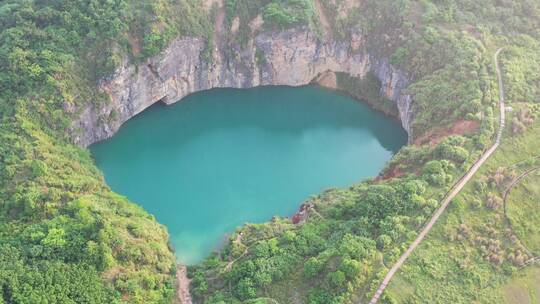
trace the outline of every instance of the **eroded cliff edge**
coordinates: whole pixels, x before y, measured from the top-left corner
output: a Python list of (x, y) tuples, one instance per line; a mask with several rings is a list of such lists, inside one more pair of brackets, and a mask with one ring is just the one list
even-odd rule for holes
[(366, 51), (364, 38), (360, 32), (352, 32), (350, 41), (338, 41), (320, 38), (307, 28), (277, 32), (265, 32), (257, 35), (244, 46), (229, 43), (210, 51), (211, 56), (203, 56), (208, 52), (205, 38), (185, 37), (176, 39), (160, 54), (137, 65), (131, 64), (128, 59), (124, 59), (123, 64), (109, 77), (101, 81), (100, 88), (110, 96), (110, 102), (104, 105), (85, 108), (73, 127), (77, 130), (74, 140), (77, 144), (84, 147), (112, 136), (124, 122), (158, 101), (171, 104), (194, 92), (216, 88), (247, 88), (264, 85), (279, 85), (298, 86), (307, 84), (326, 72), (342, 72), (360, 78), (371, 72), (381, 81), (381, 89), (380, 93), (397, 104), (402, 124), (411, 139), (412, 103), (412, 97), (404, 91), (409, 83), (406, 74), (392, 67), (386, 58), (380, 58)]

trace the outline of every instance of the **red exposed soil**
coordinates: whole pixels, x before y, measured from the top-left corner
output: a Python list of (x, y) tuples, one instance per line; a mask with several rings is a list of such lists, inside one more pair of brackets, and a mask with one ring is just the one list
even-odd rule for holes
[(398, 166), (399, 165), (393, 165), (381, 175), (378, 177), (376, 179), (377, 182), (382, 181), (389, 180), (395, 178), (401, 177), (405, 175)]
[(305, 203), (301, 205), (298, 211), (294, 216), (293, 214), (292, 220), (291, 218), (293, 224), (299, 224), (303, 222), (307, 219), (309, 209), (313, 207), (313, 205), (309, 203)]
[(414, 140), (414, 144), (418, 146), (428, 144), (433, 146), (436, 145), (449, 136), (456, 135), (461, 135), (470, 134), (476, 132), (480, 126), (480, 122), (472, 120), (461, 120), (453, 124), (450, 128), (446, 129), (442, 129), (431, 131), (426, 133), (422, 136)]

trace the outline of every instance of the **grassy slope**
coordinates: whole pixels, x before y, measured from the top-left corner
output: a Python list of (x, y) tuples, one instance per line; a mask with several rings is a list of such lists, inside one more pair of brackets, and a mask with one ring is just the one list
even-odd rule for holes
[(520, 239), (529, 250), (540, 255), (540, 231), (538, 227), (540, 220), (540, 179), (539, 170), (522, 180), (516, 188), (512, 190), (507, 200), (507, 211), (508, 217), (511, 222), (513, 230)]
[[(391, 298), (400, 303), (469, 303), (473, 302), (484, 303), (528, 303), (517, 299), (525, 299), (529, 294), (531, 303), (536, 303), (540, 292), (537, 275), (540, 269), (537, 265), (521, 269), (511, 261), (511, 255), (520, 248), (519, 242), (514, 241), (505, 222), (502, 208), (494, 209), (486, 208), (486, 197), (478, 192), (476, 183), (472, 181), (454, 202), (429, 236), (403, 267), (387, 290)], [(500, 148), (476, 176), (476, 180), (487, 180), (487, 176), (492, 175), (498, 168), (511, 166), (518, 162), (529, 160), (540, 154), (540, 121), (538, 120), (522, 136), (516, 136), (507, 131)], [(481, 248), (478, 238), (484, 238), (498, 241), (501, 249), (495, 249), (503, 259), (502, 263), (489, 261), (488, 253), (490, 249)], [(526, 202), (537, 201), (538, 197), (523, 193), (524, 188), (518, 187), (512, 194), (510, 202), (517, 196)], [(530, 209), (529, 213), (531, 217), (519, 219), (520, 222), (538, 227), (538, 223), (533, 216), (538, 210)], [(539, 246), (537, 236), (532, 234), (521, 240), (531, 248)], [(522, 173), (529, 165), (516, 169)], [(520, 209), (527, 214), (527, 209)]]

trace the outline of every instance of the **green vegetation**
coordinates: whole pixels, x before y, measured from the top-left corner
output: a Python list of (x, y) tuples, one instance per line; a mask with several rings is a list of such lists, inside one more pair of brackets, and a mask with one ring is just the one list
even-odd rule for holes
[(109, 190), (87, 152), (70, 144), (69, 132), (71, 121), (85, 105), (105, 103), (108, 99), (96, 90), (96, 83), (101, 77), (109, 75), (125, 55), (139, 60), (156, 53), (177, 35), (204, 33), (208, 23), (197, 1), (23, 1), (7, 0), (0, 4), (0, 263), (0, 303), (163, 303), (172, 297), (175, 261), (169, 247), (167, 232), (147, 213)]
[(434, 120), (440, 125), (447, 125), (459, 119), (473, 119), (485, 106), (489, 106), (498, 94), (493, 88), (491, 58), (485, 53), (492, 44), (507, 44), (511, 46), (504, 52), (503, 63), (507, 67), (505, 80), (508, 84), (508, 100), (518, 102), (533, 102), (538, 100), (539, 28), (540, 13), (537, 2), (528, 0), (503, 3), (489, 0), (481, 1), (454, 0), (450, 1), (363, 1), (344, 15), (343, 10), (351, 5), (350, 1), (342, 0), (330, 1), (322, 1), (326, 13), (335, 25), (335, 38), (348, 40), (355, 31), (350, 29), (358, 29), (367, 37), (366, 41), (368, 49), (375, 53), (386, 55), (394, 66), (406, 71), (415, 82), (408, 89), (414, 95), (415, 119), (413, 126), (413, 134), (420, 134), (433, 127)]
[(513, 102), (525, 102), (540, 103), (540, 89), (537, 84), (540, 82), (540, 70), (536, 67), (540, 66), (540, 42), (537, 40), (525, 35), (517, 37), (517, 42), (506, 50), (503, 57), (503, 62), (505, 73), (504, 80), (508, 87), (507, 94), (507, 98)]
[(172, 295), (171, 273), (174, 269), (174, 260), (167, 244), (167, 233), (149, 215), (123, 198), (111, 193), (105, 185), (87, 152), (51, 137), (27, 117), (18, 113), (13, 117), (5, 120), (0, 126), (0, 140), (3, 144), (0, 148), (1, 165), (0, 196), (2, 203), (0, 217), (0, 250), (4, 259), (0, 265), (0, 278), (4, 300), (8, 303), (31, 299), (41, 302), (78, 302), (86, 298), (101, 302), (123, 299), (134, 302), (159, 302)]
[[(540, 209), (538, 205), (540, 202), (538, 199), (540, 196), (540, 176), (538, 173), (540, 169), (536, 169), (537, 171), (532, 172), (525, 178), (510, 192), (506, 202), (506, 207), (508, 219), (516, 236), (520, 239), (528, 250), (536, 256), (540, 256), (540, 232), (536, 224), (540, 221)], [(536, 164), (536, 168), (540, 167), (540, 164)]]
[(508, 130), (501, 147), (480, 171), (475, 181), (467, 186), (463, 193), (454, 200), (444, 216), (406, 264), (402, 268), (395, 280), (389, 285), (388, 296), (389, 303), (469, 303), (473, 302), (488, 303), (534, 303), (538, 298), (539, 292), (537, 275), (540, 268), (536, 264), (523, 268), (529, 260), (540, 253), (531, 249), (539, 248), (536, 202), (539, 198), (533, 193), (538, 189), (537, 174), (531, 175), (510, 192), (507, 209), (511, 224), (506, 219), (503, 204), (503, 197), (510, 184), (521, 174), (539, 166), (540, 128), (540, 120), (537, 121), (519, 136), (511, 136), (511, 130)]
[(280, 28), (286, 28), (300, 24), (309, 24), (313, 17), (314, 11), (313, 12), (312, 2), (308, 0), (280, 0), (278, 1), (273, 1), (266, 5), (263, 10), (263, 18), (265, 22)]
[(239, 23), (238, 32), (234, 38), (245, 44), (249, 38), (253, 36), (251, 23), (258, 16), (262, 17), (264, 29), (277, 30), (282, 30), (291, 28), (295, 26), (313, 26), (316, 21), (316, 17), (312, 0), (225, 0), (225, 4), (228, 27), (230, 29), (234, 19), (237, 18)]
[[(538, 248), (538, 234), (527, 233), (538, 214), (508, 211), (514, 227), (509, 228), (504, 218), (502, 192), (516, 174), (537, 163), (530, 159), (539, 154), (540, 46), (540, 3), (536, 0), (504, 1), (365, 0), (351, 6), (348, 0), (323, 0), (321, 5), (333, 28), (333, 38), (348, 41), (361, 32), (364, 51), (386, 58), (412, 80), (407, 90), (414, 97), (412, 133), (416, 139), (429, 134), (432, 145), (405, 147), (384, 170), (382, 177), (342, 190), (333, 190), (309, 200), (307, 221), (295, 226), (287, 218), (241, 228), (223, 250), (191, 270), (193, 296), (208, 303), (286, 303), (293, 299), (308, 303), (342, 303), (369, 298), (387, 270), (409, 244), (450, 186), (491, 142), (495, 128), (497, 90), (492, 59), (495, 48), (505, 46), (502, 57), (508, 101), (513, 108), (503, 146), (479, 176), (451, 206), (443, 220), (404, 267), (383, 300), (390, 302), (466, 303), (515, 301), (523, 298), (523, 289), (537, 288), (527, 295), (531, 301), (538, 299), (538, 267), (520, 268), (533, 254), (527, 250)], [(198, 0), (25, 1), (8, 0), (0, 2), (0, 303), (164, 303), (173, 296), (174, 259), (167, 242), (167, 233), (150, 215), (108, 189), (86, 150), (71, 145), (71, 123), (85, 106), (105, 104), (108, 97), (96, 90), (97, 81), (111, 74), (125, 57), (137, 63), (157, 53), (178, 35), (207, 36), (211, 45), (212, 22)], [(313, 0), (225, 0), (228, 29), (238, 17), (238, 33), (226, 33), (229, 41), (246, 43), (253, 34), (250, 25), (259, 14), (265, 23), (258, 31), (275, 31), (304, 26), (316, 31), (319, 21)], [(361, 80), (339, 75), (339, 84), (352, 95), (369, 98), (378, 109), (396, 114), (387, 101), (375, 98), (373, 76)], [(536, 191), (537, 175), (519, 185), (509, 198), (530, 207), (533, 202), (524, 199), (524, 190)], [(461, 120), (477, 122), (480, 127), (469, 135), (435, 132), (449, 129)]]

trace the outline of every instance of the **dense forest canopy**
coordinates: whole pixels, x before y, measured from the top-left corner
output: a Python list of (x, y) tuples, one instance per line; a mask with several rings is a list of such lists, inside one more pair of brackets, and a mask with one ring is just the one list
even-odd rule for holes
[[(246, 44), (252, 34), (248, 24), (260, 15), (265, 25), (258, 31), (282, 31), (298, 27), (311, 29), (324, 39), (326, 35), (338, 40), (348, 40), (353, 30), (363, 32), (367, 50), (387, 58), (414, 81), (407, 89), (414, 98), (413, 134), (418, 138), (445, 128), (460, 120), (476, 121), (480, 127), (473, 135), (448, 137), (434, 145), (413, 145), (402, 150), (387, 168), (400, 168), (401, 177), (385, 181), (369, 181), (345, 190), (334, 190), (312, 200), (320, 216), (299, 227), (284, 219), (244, 228), (242, 242), (230, 242), (224, 250), (191, 270), (193, 295), (210, 303), (238, 303), (265, 296), (288, 296), (296, 289), (302, 289), (301, 299), (311, 303), (347, 303), (352, 299), (366, 299), (384, 271), (380, 261), (394, 261), (434, 209), (445, 190), (491, 141), (494, 130), (494, 109), (498, 96), (493, 74), (492, 56), (496, 48), (505, 46), (502, 60), (509, 102), (522, 111), (511, 123), (516, 132), (523, 132), (537, 115), (540, 101), (540, 3), (535, 0), (421, 0), (319, 0), (224, 0), (227, 28), (238, 18), (239, 32), (226, 32), (227, 43)], [(124, 59), (138, 64), (157, 54), (175, 38), (181, 36), (204, 37), (211, 49), (217, 3), (208, 8), (200, 0), (100, 0), (86, 1), (32, 0), (5, 0), (0, 3), (0, 303), (161, 303), (170, 301), (174, 293), (175, 262), (165, 229), (143, 210), (110, 190), (86, 150), (72, 144), (72, 124), (85, 106), (108, 103), (108, 97), (97, 89), (98, 82), (110, 75)], [(351, 87), (362, 87), (355, 78), (339, 77)], [(326, 30), (320, 14), (325, 16), (332, 28)], [(512, 260), (500, 262), (512, 271)]]

